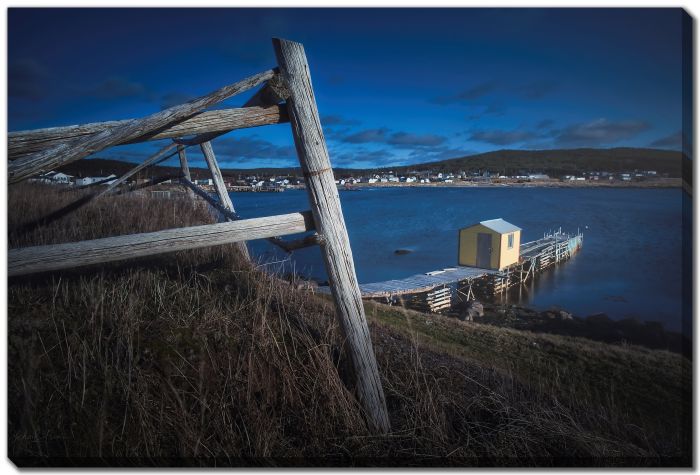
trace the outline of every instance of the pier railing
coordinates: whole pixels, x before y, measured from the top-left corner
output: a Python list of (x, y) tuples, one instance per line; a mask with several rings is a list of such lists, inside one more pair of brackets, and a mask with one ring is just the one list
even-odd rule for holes
[[(127, 180), (140, 171), (178, 155), (181, 169), (180, 182), (192, 197), (196, 195), (208, 200), (222, 215), (223, 223), (47, 246), (12, 249), (8, 250), (9, 276), (15, 276), (73, 268), (119, 260), (235, 242), (243, 255), (249, 259), (245, 240), (267, 238), (287, 251), (314, 244), (320, 245), (345, 346), (353, 364), (356, 389), (370, 426), (376, 432), (383, 433), (390, 430), (385, 398), (371, 341), (342, 210), (316, 103), (306, 56), (302, 44), (280, 39), (272, 39), (278, 66), (219, 89), (205, 96), (142, 118), (9, 133), (8, 138), (8, 177), (11, 185), (117, 145), (172, 138), (171, 143), (100, 191), (90, 194), (33, 224), (39, 226), (60, 218), (98, 197), (123, 191)], [(255, 219), (240, 219), (228, 194), (211, 142), (217, 137), (236, 129), (291, 122), (292, 132), (310, 203), (310, 211)], [(200, 146), (212, 176), (218, 200), (214, 200), (204, 191), (192, 182), (186, 156), (186, 147)], [(240, 108), (207, 110), (222, 101), (260, 85), (258, 92)], [(280, 236), (312, 230), (318, 233), (313, 237), (290, 242), (283, 241)]]

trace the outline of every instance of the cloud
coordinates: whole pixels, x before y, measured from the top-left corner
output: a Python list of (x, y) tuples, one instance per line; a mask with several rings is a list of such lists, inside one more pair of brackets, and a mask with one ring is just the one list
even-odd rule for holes
[(36, 100), (43, 98), (46, 95), (47, 81), (48, 74), (45, 68), (35, 60), (28, 58), (23, 58), (8, 64), (8, 96), (18, 98)]
[(457, 158), (476, 153), (476, 151), (472, 150), (458, 149), (445, 146), (441, 146), (428, 149), (418, 149), (414, 150), (408, 155), (411, 160), (411, 163), (419, 163), (436, 161)]
[(539, 80), (520, 86), (517, 90), (519, 94), (528, 99), (538, 99), (548, 94), (556, 89), (559, 85), (558, 81), (550, 80)]
[(348, 143), (358, 144), (363, 143), (382, 143), (386, 141), (389, 130), (385, 128), (379, 128), (377, 129), (369, 129), (360, 131), (352, 134), (339, 137), (339, 140)]
[(370, 168), (381, 167), (387, 165), (394, 164), (396, 160), (395, 154), (391, 151), (386, 149), (370, 150), (362, 148), (357, 150), (337, 153), (331, 149), (330, 157), (334, 167), (362, 168)]
[(576, 124), (557, 131), (553, 131), (554, 140), (557, 145), (570, 146), (599, 146), (613, 143), (633, 137), (644, 131), (649, 130), (650, 126), (647, 122), (638, 120), (616, 121), (610, 121), (604, 118), (600, 118), (589, 122)]
[(480, 98), (494, 91), (497, 85), (495, 81), (487, 81), (475, 85), (454, 95), (437, 97), (431, 100), (431, 102), (442, 105), (464, 102), (470, 102)]
[(445, 137), (433, 134), (416, 134), (402, 131), (392, 132), (387, 128), (377, 128), (364, 130), (347, 135), (341, 135), (334, 138), (340, 141), (353, 144), (372, 143), (381, 143), (395, 146), (401, 148), (424, 147), (440, 145), (446, 141)]
[(388, 137), (387, 143), (391, 145), (402, 146), (434, 146), (439, 145), (445, 142), (446, 138), (438, 135), (430, 134), (415, 134), (403, 132), (397, 132)]
[(490, 104), (482, 109), (480, 112), (467, 116), (467, 120), (479, 120), (487, 116), (500, 116), (504, 115), (506, 108), (499, 104)]
[(167, 109), (174, 106), (187, 102), (195, 98), (195, 96), (183, 93), (177, 92), (172, 92), (164, 95), (160, 98), (160, 106), (161, 110)]
[(514, 130), (510, 131), (504, 130), (480, 130), (472, 132), (468, 139), (468, 140), (488, 143), (501, 146), (527, 141), (535, 137), (535, 134), (529, 131), (521, 130)]
[(554, 120), (550, 119), (543, 119), (536, 124), (535, 127), (540, 130), (547, 129), (551, 128), (554, 124)]
[(360, 123), (358, 120), (350, 119), (337, 115), (325, 115), (321, 117), (322, 126), (329, 127), (339, 125), (349, 126), (356, 125)]
[(233, 137), (219, 138), (212, 142), (213, 148), (217, 156), (225, 157), (227, 160), (234, 161), (238, 159), (269, 159), (288, 160), (296, 157), (295, 151), (294, 147), (285, 145), (281, 146), (254, 136), (252, 137), (241, 137), (237, 138)]
[(122, 77), (111, 77), (106, 79), (93, 88), (88, 91), (87, 95), (100, 99), (104, 99), (108, 100), (115, 99), (138, 98), (148, 98), (150, 94), (149, 90), (142, 83), (131, 81)]
[(651, 147), (665, 148), (665, 147), (677, 149), (681, 148), (683, 144), (683, 138), (681, 130), (653, 141), (648, 145)]

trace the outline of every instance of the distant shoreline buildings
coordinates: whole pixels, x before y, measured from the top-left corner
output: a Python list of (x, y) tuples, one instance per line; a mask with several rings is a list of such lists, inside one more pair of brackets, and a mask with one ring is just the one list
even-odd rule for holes
[[(659, 178), (667, 178), (669, 174), (663, 174), (653, 170), (635, 170), (619, 172), (599, 171), (584, 172), (576, 175), (564, 174), (553, 177), (547, 174), (536, 172), (524, 172), (508, 175), (489, 170), (449, 172), (429, 170), (415, 170), (402, 173), (391, 171), (360, 172), (356, 174), (347, 172), (335, 178), (335, 183), (340, 187), (349, 187), (362, 184), (443, 184), (466, 183), (478, 184), (501, 183), (539, 183), (574, 182), (631, 182), (652, 181)], [(246, 175), (239, 173), (236, 178), (229, 175), (224, 176), (227, 189), (234, 191), (280, 191), (290, 188), (299, 188), (304, 186), (303, 178), (293, 173), (285, 174), (254, 174)], [(77, 177), (60, 172), (50, 171), (28, 181), (32, 182), (55, 185), (80, 187), (110, 185), (118, 178), (117, 175)], [(213, 180), (209, 178), (192, 179), (195, 184), (205, 189), (213, 189)], [(148, 178), (140, 178), (126, 182), (127, 185), (147, 182)], [(175, 179), (162, 182), (165, 184), (172, 183)]]

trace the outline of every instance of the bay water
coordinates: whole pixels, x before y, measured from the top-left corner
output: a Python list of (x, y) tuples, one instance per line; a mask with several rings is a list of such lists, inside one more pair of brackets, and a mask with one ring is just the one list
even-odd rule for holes
[[(681, 189), (488, 187), (476, 188), (394, 187), (390, 188), (363, 188), (358, 191), (339, 191), (359, 281), (365, 283), (395, 279), (457, 265), (458, 229), (487, 219), (502, 218), (522, 228), (522, 242), (533, 241), (549, 231), (584, 232), (583, 247), (573, 258), (538, 275), (532, 284), (506, 296), (509, 303), (526, 305), (537, 309), (560, 308), (582, 317), (603, 312), (614, 319), (631, 318), (661, 322), (667, 329), (677, 331), (691, 322), (683, 321), (682, 276), (683, 261), (690, 267), (690, 248), (683, 248), (683, 219), (690, 219), (690, 207), (683, 202)], [(250, 243), (253, 254), (273, 270), (285, 272), (293, 271), (319, 281), (327, 280), (318, 246), (296, 251), (290, 257), (264, 240)], [(309, 209), (306, 190), (288, 190), (281, 193), (230, 193), (237, 210), (242, 217), (260, 217)], [(395, 254), (396, 249), (410, 250), (408, 254)], [(685, 315), (690, 318), (688, 301)]]

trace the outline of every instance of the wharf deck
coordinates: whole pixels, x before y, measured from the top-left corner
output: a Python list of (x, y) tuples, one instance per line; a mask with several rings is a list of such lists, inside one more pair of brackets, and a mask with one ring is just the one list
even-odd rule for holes
[(501, 271), (463, 266), (459, 266), (431, 272), (423, 274), (418, 274), (402, 279), (398, 279), (381, 282), (360, 284), (360, 290), (363, 297), (380, 297), (413, 293), (417, 293), (430, 290), (435, 287), (442, 285), (446, 285), (482, 277), (488, 275), (500, 274)]
[[(414, 275), (401, 279), (397, 279), (380, 282), (359, 284), (362, 298), (378, 298), (427, 292), (437, 287), (461, 283), (467, 281), (474, 281), (486, 277), (508, 280), (508, 272), (496, 270), (465, 266), (456, 266), (435, 271)], [(559, 233), (545, 235), (540, 239), (521, 244), (520, 250), (521, 262), (536, 262), (549, 254), (556, 255), (556, 261), (559, 261), (559, 254), (555, 253), (554, 249), (563, 246), (570, 248), (575, 245), (580, 244), (580, 237)], [(328, 287), (318, 287), (319, 291), (326, 293), (330, 292)]]

